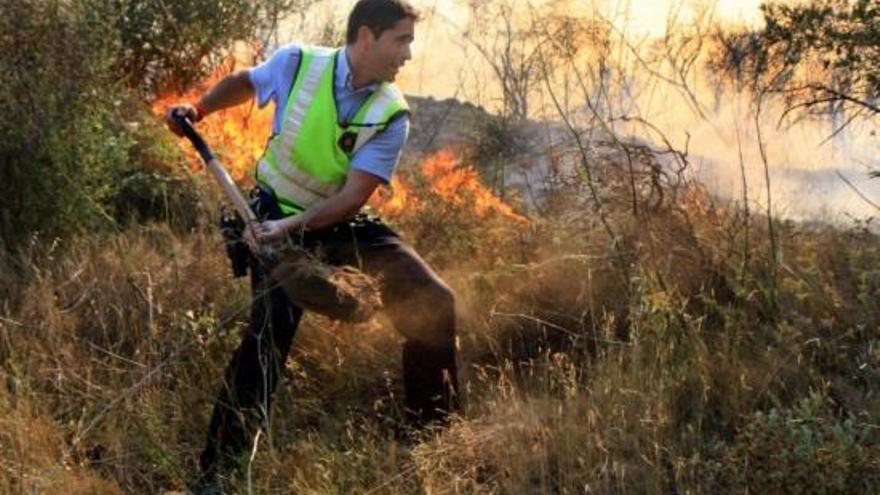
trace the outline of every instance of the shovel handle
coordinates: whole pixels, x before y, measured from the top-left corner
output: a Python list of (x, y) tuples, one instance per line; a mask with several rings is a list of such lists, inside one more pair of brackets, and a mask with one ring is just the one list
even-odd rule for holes
[(186, 116), (185, 110), (176, 109), (171, 112), (171, 118), (180, 126), (186, 138), (190, 141), (222, 187), (228, 198), (232, 202), (235, 209), (241, 217), (248, 224), (258, 222), (256, 216), (226, 170), (216, 157), (201, 135), (197, 132), (191, 121)]

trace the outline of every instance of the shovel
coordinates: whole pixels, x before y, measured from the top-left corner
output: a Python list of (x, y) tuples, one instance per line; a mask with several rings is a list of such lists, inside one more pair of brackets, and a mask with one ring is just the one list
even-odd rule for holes
[[(261, 245), (255, 256), (273, 280), (281, 287), (292, 302), (303, 309), (313, 311), (333, 319), (350, 322), (361, 322), (369, 320), (382, 305), (376, 280), (351, 266), (337, 267), (324, 263), (310, 252), (288, 240), (269, 245)], [(225, 168), (183, 112), (175, 111), (172, 116), (220, 184), (235, 210), (248, 226), (257, 223), (259, 219), (250, 207)]]

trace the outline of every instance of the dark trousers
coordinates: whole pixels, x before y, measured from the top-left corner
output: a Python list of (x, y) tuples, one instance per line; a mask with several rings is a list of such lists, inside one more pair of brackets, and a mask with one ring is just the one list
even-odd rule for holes
[[(357, 266), (370, 275), (381, 277), (381, 294), (385, 310), (396, 329), (405, 339), (402, 358), (406, 408), (411, 419), (418, 425), (442, 419), (459, 408), (455, 356), (455, 314), (453, 293), (409, 245), (381, 221), (359, 217), (354, 221), (321, 231), (308, 232), (301, 240), (306, 247), (320, 249), (331, 264)], [(303, 310), (291, 302), (254, 261), (251, 265), (252, 303), (249, 329), (226, 369), (224, 382), (214, 407), (206, 446), (200, 460), (203, 472), (211, 475), (218, 467), (218, 463), (233, 460), (250, 447), (254, 435), (269, 415), (270, 401), (291, 346)], [(276, 217), (280, 214), (273, 208), (266, 217)]]

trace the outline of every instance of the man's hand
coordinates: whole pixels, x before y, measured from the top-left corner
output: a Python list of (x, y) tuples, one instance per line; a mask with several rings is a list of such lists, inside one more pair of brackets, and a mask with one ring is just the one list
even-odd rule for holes
[(259, 252), (261, 246), (282, 240), (289, 233), (302, 226), (301, 221), (302, 217), (296, 215), (278, 220), (267, 220), (263, 222), (251, 224), (247, 226), (243, 234), (244, 240), (255, 254)]
[(188, 103), (179, 103), (167, 109), (165, 117), (166, 124), (170, 130), (180, 137), (184, 136), (183, 130), (172, 116), (176, 113), (181, 113), (194, 123), (200, 121), (202, 116), (199, 112), (196, 106)]
[(257, 242), (262, 245), (272, 243), (283, 239), (287, 231), (283, 220), (268, 220), (254, 225), (253, 234)]

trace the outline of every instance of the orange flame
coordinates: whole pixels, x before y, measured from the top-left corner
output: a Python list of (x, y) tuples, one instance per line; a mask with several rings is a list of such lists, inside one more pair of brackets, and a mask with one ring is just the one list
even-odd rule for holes
[(369, 201), (370, 205), (383, 215), (392, 216), (398, 216), (407, 211), (417, 211), (421, 209), (422, 205), (418, 198), (410, 189), (399, 175), (393, 175), (389, 187), (377, 189)]
[[(272, 127), (273, 111), (269, 106), (259, 109), (254, 105), (240, 105), (213, 113), (196, 125), (199, 131), (235, 180), (241, 181), (251, 177), (256, 162), (262, 154), (267, 139)], [(208, 89), (233, 70), (235, 64), (231, 61), (220, 66), (213, 74), (195, 88), (181, 94), (168, 94), (157, 99), (152, 106), (154, 112), (162, 117), (169, 107), (182, 102), (195, 102)], [(180, 139), (180, 145), (195, 169), (201, 168), (201, 161), (197, 153), (187, 141)]]
[[(458, 205), (463, 205), (467, 202), (472, 203), (472, 207), (477, 215), (484, 216), (490, 213), (495, 213), (522, 224), (528, 224), (528, 219), (515, 213), (512, 208), (496, 196), (481, 183), (478, 172), (472, 166), (464, 165), (452, 149), (443, 149), (425, 157), (420, 164), (423, 175), (428, 179), (431, 191), (446, 201)], [(382, 214), (390, 216), (398, 215), (405, 211), (419, 211), (424, 205), (407, 184), (396, 176), (392, 179), (390, 192), (381, 192), (372, 198), (370, 204)]]
[(474, 201), (473, 207), (478, 215), (484, 215), (490, 211), (521, 223), (528, 223), (527, 219), (515, 213), (512, 208), (496, 196), (481, 183), (477, 170), (472, 166), (461, 163), (452, 150), (444, 149), (429, 156), (422, 161), (421, 166), (424, 175), (431, 181), (433, 191), (451, 202), (460, 204), (464, 202), (464, 197)]
[[(199, 131), (219, 157), (235, 180), (240, 181), (247, 180), (253, 176), (253, 167), (263, 152), (266, 140), (271, 131), (273, 116), (272, 108), (257, 109), (252, 105), (241, 105), (214, 113), (197, 125)], [(457, 154), (452, 149), (444, 149), (429, 155), (422, 160), (420, 166), (432, 192), (450, 203), (463, 206), (470, 202), (476, 214), (482, 216), (495, 213), (522, 224), (528, 223), (527, 219), (515, 213), (512, 208), (497, 197), (481, 183), (478, 173), (472, 166), (463, 164)], [(378, 190), (369, 203), (383, 215), (398, 216), (405, 212), (418, 212), (424, 207), (423, 203), (401, 177), (393, 176), (389, 189)], [(169, 94), (157, 99), (152, 107), (157, 115), (163, 116), (169, 107), (179, 102), (195, 102), (202, 94), (234, 69), (236, 62), (231, 58), (194, 89), (181, 94)], [(195, 169), (201, 167), (201, 160), (195, 150), (184, 140), (180, 140), (180, 145)]]

